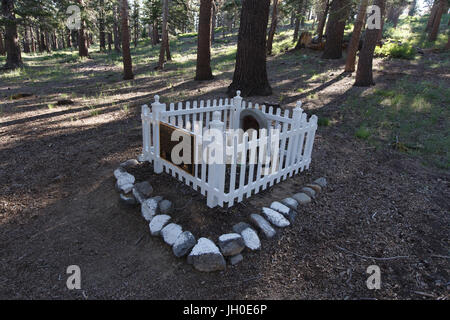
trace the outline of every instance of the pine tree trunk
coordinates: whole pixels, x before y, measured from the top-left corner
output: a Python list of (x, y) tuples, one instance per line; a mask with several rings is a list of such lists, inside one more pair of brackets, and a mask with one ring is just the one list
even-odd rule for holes
[(106, 51), (106, 43), (105, 24), (105, 17), (104, 4), (104, 0), (102, 0), (100, 1), (99, 16), (98, 22), (99, 24), (99, 33), (100, 51), (102, 52)]
[(216, 24), (217, 16), (216, 18), (217, 12), (216, 4), (212, 0), (212, 15), (211, 32), (211, 43), (214, 43), (215, 39), (215, 32)]
[(21, 54), (20, 46), (18, 38), (17, 27), (17, 23), (14, 10), (14, 0), (2, 0), (2, 13), (3, 17), (6, 21), (5, 28), (5, 44), (7, 57), (6, 59), (6, 63), (3, 68), (8, 69), (15, 69), (21, 67), (23, 64)]
[(44, 34), (44, 38), (45, 46), (47, 53), (51, 53), (51, 46), (50, 48), (51, 44), (50, 37), (48, 31), (45, 31)]
[(119, 17), (118, 10), (117, 6), (115, 6), (114, 11), (113, 34), (114, 32), (114, 50), (119, 53), (121, 52), (120, 45), (120, 37), (119, 32), (118, 21)]
[(159, 61), (157, 69), (164, 69), (165, 57), (165, 56), (167, 52), (166, 46), (168, 46), (169, 45), (167, 28), (168, 16), (169, 11), (168, 8), (168, 0), (162, 0), (162, 13), (163, 17), (162, 26), (162, 41), (160, 46), (160, 50)]
[(273, 0), (272, 11), (271, 23), (268, 36), (267, 45), (267, 49), (268, 55), (272, 55), (272, 47), (274, 36), (276, 31), (278, 18), (277, 19), (278, 13), (278, 0)]
[(68, 29), (65, 29), (67, 33), (67, 47), (70, 49), (72, 46), (71, 31), (71, 30), (67, 28)]
[(3, 36), (3, 32), (0, 28), (0, 55), (4, 56), (6, 53), (4, 43)]
[(342, 50), (343, 38), (345, 27), (346, 21), (348, 17), (350, 8), (350, 4), (348, 0), (333, 0), (330, 7), (330, 14), (329, 21), (327, 27), (327, 40), (325, 44), (324, 52), (322, 56), (323, 59), (340, 59), (342, 56)]
[(113, 40), (112, 33), (110, 32), (108, 32), (108, 51), (111, 51), (112, 49)]
[(435, 0), (431, 9), (429, 18), (428, 19), (427, 24), (425, 30), (427, 32), (429, 32), (431, 29), (434, 23), (435, 18), (437, 10), (439, 6), (439, 1), (441, 0)]
[[(79, 56), (82, 57), (88, 57), (88, 41), (86, 32), (85, 27), (85, 22), (83, 18), (81, 20), (80, 28), (78, 31), (78, 40)], [(83, 12), (84, 7), (84, 3), (83, 0), (78, 0), (78, 4), (79, 4)]]
[(294, 25), (295, 25), (294, 29), (293, 42), (294, 43), (297, 41), (299, 32), (300, 22), (299, 18), (297, 16), (295, 19)]
[(436, 41), (442, 16), (446, 8), (447, 2), (447, 0), (440, 0), (436, 11), (434, 20), (430, 32), (429, 31), (428, 41), (432, 42)]
[(30, 25), (29, 28), (30, 38), (31, 44), (30, 42), (31, 46), (30, 49), (32, 53), (35, 53), (36, 51), (36, 43), (34, 34), (33, 29)]
[(132, 62), (130, 50), (130, 38), (128, 18), (128, 0), (121, 0), (121, 19), (122, 41), (122, 51), (124, 71), (124, 75), (123, 80), (129, 80), (134, 78), (132, 67)]
[[(364, 42), (362, 48), (360, 52), (357, 70), (356, 77), (355, 86), (359, 86), (364, 87), (374, 85), (372, 65), (373, 63), (373, 56), (376, 45), (378, 41), (380, 30), (376, 29), (366, 29)], [(374, 4), (380, 7), (382, 15), (384, 14), (384, 0), (375, 0)], [(383, 21), (383, 16), (381, 18)]]
[(197, 58), (196, 73), (195, 80), (208, 80), (213, 79), (210, 62), (211, 60), (211, 40), (212, 18), (212, 0), (200, 0), (200, 11), (198, 25), (198, 41)]
[(235, 69), (232, 82), (228, 89), (228, 95), (235, 95), (237, 90), (240, 90), (243, 96), (250, 96), (257, 95), (266, 96), (272, 94), (272, 90), (268, 81), (266, 65), (266, 43), (267, 27), (269, 14), (270, 0), (243, 0), (238, 38), (238, 44)]
[(361, 31), (365, 21), (366, 13), (368, 5), (369, 0), (361, 0), (357, 17), (355, 22), (353, 31), (351, 39), (348, 48), (346, 61), (345, 72), (354, 72), (355, 70), (356, 53), (359, 46)]
[(321, 9), (319, 21), (317, 29), (318, 41), (320, 42), (322, 41), (325, 24), (327, 17), (329, 9), (329, 0), (323, 0), (322, 5), (322, 11)]
[(29, 35), (29, 31), (27, 26), (25, 26), (24, 29), (24, 42), (23, 46), (24, 50), (23, 49), (24, 53), (29, 53), (30, 51), (30, 44)]

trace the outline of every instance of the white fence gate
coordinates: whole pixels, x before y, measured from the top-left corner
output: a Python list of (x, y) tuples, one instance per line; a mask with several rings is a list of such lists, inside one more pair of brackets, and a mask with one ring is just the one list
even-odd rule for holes
[[(314, 114), (308, 121), (299, 101), (290, 116), (289, 110), (285, 110), (282, 116), (280, 108), (275, 113), (273, 108), (244, 101), (237, 90), (237, 96), (231, 99), (225, 99), (188, 102), (175, 104), (171, 102), (167, 111), (166, 104), (161, 103), (157, 95), (151, 109), (146, 105), (142, 106), (143, 151), (141, 158), (152, 163), (156, 173), (166, 172), (206, 196), (208, 207), (227, 204), (230, 208), (235, 202), (241, 202), (244, 196), (249, 197), (299, 172), (309, 168), (318, 118)], [(199, 160), (193, 164), (193, 174), (188, 173), (176, 165), (160, 157), (160, 132), (159, 127), (162, 122), (195, 137), (194, 153)], [(238, 129), (241, 109), (258, 109), (263, 112), (268, 122), (268, 129), (240, 134), (233, 134), (230, 129)], [(220, 129), (223, 134), (222, 140), (223, 154), (227, 161), (223, 163), (209, 163), (207, 156), (211, 154), (211, 143), (207, 144), (203, 140), (205, 131), (210, 128)]]

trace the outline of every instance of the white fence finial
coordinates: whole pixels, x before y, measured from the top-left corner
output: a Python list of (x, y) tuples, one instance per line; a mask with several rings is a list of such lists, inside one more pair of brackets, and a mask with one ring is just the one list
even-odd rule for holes
[(236, 91), (236, 96), (239, 97), (240, 97), (241, 93), (241, 91), (239, 90)]
[(160, 101), (160, 96), (159, 95), (155, 95), (154, 97), (155, 103), (159, 103)]
[(296, 107), (296, 108), (300, 108), (301, 110), (302, 106), (302, 102), (299, 100), (298, 102), (297, 100)]

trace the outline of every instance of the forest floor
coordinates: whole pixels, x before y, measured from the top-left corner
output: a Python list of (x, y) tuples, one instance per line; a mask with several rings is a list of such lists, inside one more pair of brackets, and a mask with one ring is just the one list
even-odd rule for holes
[[(213, 236), (212, 227), (230, 233), (233, 223), (264, 206), (297, 192), (300, 187), (318, 177), (325, 176), (330, 184), (311, 205), (304, 206), (292, 227), (280, 232), (275, 240), (262, 240), (262, 252), (246, 253), (243, 262), (222, 272), (208, 274), (197, 272), (182, 259), (176, 259), (162, 239), (149, 236), (148, 227), (136, 208), (125, 207), (119, 203), (112, 173), (120, 162), (137, 156), (141, 151), (140, 105), (150, 103), (156, 93), (169, 102), (226, 97), (225, 92), (232, 78), (236, 48), (236, 37), (218, 38), (213, 47), (214, 81), (194, 82), (196, 38), (188, 35), (171, 40), (173, 61), (168, 62), (164, 71), (154, 71), (158, 50), (142, 40), (133, 52), (136, 80), (121, 81), (121, 55), (92, 52), (91, 59), (79, 60), (75, 52), (63, 51), (49, 55), (25, 56), (26, 68), (0, 76), (0, 299), (75, 298), (79, 299), (124, 298), (177, 299), (448, 299), (449, 279), (449, 136), (450, 54), (430, 51), (414, 60), (376, 59), (374, 67), (376, 86), (369, 88), (353, 88), (354, 76), (343, 74), (344, 60), (332, 61), (320, 60), (320, 53), (304, 49), (296, 52), (284, 50), (292, 47), (290, 32), (282, 32), (275, 43), (275, 55), (268, 58), (268, 75), (274, 91), (271, 97), (251, 97), (250, 101), (282, 104), (282, 108), (292, 108), (297, 100), (302, 100), (305, 111), (320, 118), (310, 169), (228, 210), (206, 208), (206, 202), (174, 179), (147, 171), (156, 193), (174, 202), (177, 209), (173, 216), (192, 227), (196, 236)], [(82, 291), (66, 289), (66, 267), (75, 264), (82, 268)], [(381, 266), (382, 288), (373, 292), (366, 287), (366, 267), (375, 264)], [(73, 99), (74, 105), (58, 106), (57, 100)], [(19, 98), (20, 92), (33, 95)]]

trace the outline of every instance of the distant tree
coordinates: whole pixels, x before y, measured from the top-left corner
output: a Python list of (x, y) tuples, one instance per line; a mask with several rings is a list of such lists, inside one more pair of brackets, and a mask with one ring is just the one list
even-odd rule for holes
[(137, 47), (138, 42), (139, 38), (140, 27), (139, 23), (140, 19), (140, 7), (139, 0), (134, 0), (133, 5), (133, 10), (131, 18), (132, 18), (133, 26), (133, 39), (134, 47)]
[(340, 59), (342, 56), (342, 47), (343, 39), (345, 28), (346, 21), (349, 15), (351, 0), (332, 0), (330, 8), (330, 15), (329, 20), (327, 26), (327, 39), (322, 57), (322, 58), (327, 59)]
[(100, 51), (106, 51), (106, 43), (105, 22), (105, 0), (100, 0), (99, 2), (98, 15), (99, 36), (99, 41)]
[(429, 33), (428, 38), (429, 42), (433, 42), (437, 39), (438, 31), (439, 33), (439, 28), (441, 21), (442, 16), (446, 9), (447, 5), (447, 0), (439, 0), (438, 6), (435, 15), (432, 26)]
[(8, 69), (15, 69), (20, 67), (23, 65), (20, 46), (18, 38), (17, 27), (17, 22), (15, 14), (14, 0), (1, 0), (2, 8), (2, 16), (5, 22), (5, 41), (6, 53), (7, 57), (6, 59), (6, 63), (3, 68)]
[[(88, 57), (89, 53), (88, 52), (88, 37), (86, 31), (86, 24), (84, 14), (85, 4), (83, 0), (77, 0), (78, 3), (82, 12), (82, 17), (81, 21), (80, 28), (78, 31), (78, 38), (79, 56), (82, 57)], [(46, 44), (47, 49), (48, 48), (48, 44)]]
[(128, 21), (129, 17), (128, 12), (129, 7), (128, 6), (128, 0), (121, 0), (121, 19), (122, 41), (122, 53), (123, 59), (124, 73), (123, 80), (129, 80), (134, 78), (132, 67), (132, 61), (130, 51), (130, 40), (129, 25)]
[(160, 48), (160, 52), (158, 65), (157, 69), (164, 69), (164, 64), (166, 60), (165, 58), (167, 55), (167, 60), (170, 60), (170, 51), (169, 47), (168, 30), (168, 23), (169, 7), (168, 0), (162, 0), (162, 40)]
[[(374, 85), (372, 65), (373, 65), (373, 56), (376, 45), (378, 41), (380, 30), (373, 28), (366, 28), (364, 41), (363, 46), (360, 52), (356, 76), (355, 86), (362, 86), (362, 87)], [(381, 21), (383, 18), (384, 8), (385, 4), (385, 0), (375, 0), (373, 5), (377, 5), (381, 10)]]
[(367, 9), (369, 1), (367, 0), (361, 0), (357, 17), (354, 26), (351, 39), (347, 51), (347, 56), (346, 61), (345, 72), (355, 72), (355, 67), (356, 55), (360, 40), (362, 28), (364, 25), (366, 14)]
[(321, 9), (319, 12), (318, 19), (317, 34), (319, 42), (321, 42), (322, 41), (324, 29), (329, 9), (329, 0), (319, 0), (321, 1), (320, 8)]
[(3, 32), (0, 28), (0, 55), (2, 55), (2, 56), (6, 54), (4, 43), (3, 36)]
[(267, 76), (266, 61), (266, 40), (268, 20), (269, 14), (270, 0), (243, 0), (240, 21), (235, 69), (232, 82), (227, 90), (230, 95), (234, 95), (236, 90), (240, 90), (244, 96), (259, 95), (263, 96), (270, 95), (272, 92)]
[(272, 47), (273, 41), (277, 26), (278, 18), (278, 0), (273, 0), (272, 11), (271, 22), (268, 36), (267, 45), (267, 51), (268, 55), (272, 55)]
[(212, 17), (212, 0), (200, 0), (200, 8), (198, 30), (198, 35), (197, 60), (196, 73), (195, 80), (209, 80), (213, 78), (210, 62), (211, 60), (211, 39)]
[(425, 30), (427, 32), (429, 32), (430, 31), (432, 27), (436, 16), (436, 12), (437, 12), (439, 6), (440, 0), (434, 0), (433, 4), (431, 8), (430, 13)]

